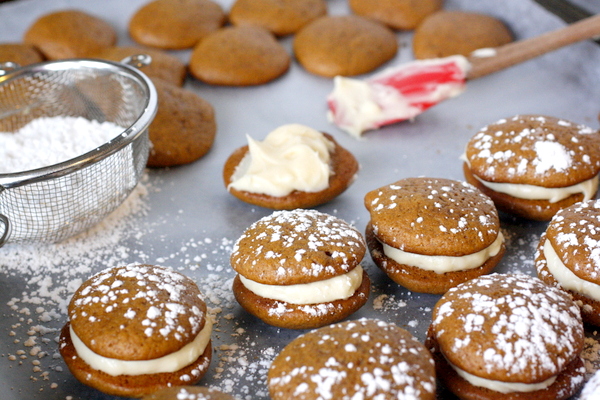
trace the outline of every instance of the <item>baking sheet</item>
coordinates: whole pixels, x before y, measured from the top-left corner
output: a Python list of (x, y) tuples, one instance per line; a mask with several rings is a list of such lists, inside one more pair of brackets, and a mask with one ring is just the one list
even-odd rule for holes
[[(266, 85), (247, 88), (212, 87), (189, 78), (185, 87), (210, 101), (215, 107), (218, 126), (217, 139), (210, 153), (193, 164), (176, 168), (149, 171), (136, 191), (121, 208), (90, 232), (58, 245), (8, 245), (0, 250), (0, 399), (113, 399), (78, 382), (67, 370), (57, 351), (58, 331), (66, 321), (65, 309), (71, 294), (84, 279), (104, 268), (131, 262), (142, 262), (171, 266), (197, 281), (217, 322), (213, 336), (214, 353), (211, 368), (200, 384), (217, 387), (242, 399), (268, 399), (265, 377), (269, 364), (282, 347), (302, 332), (273, 328), (246, 314), (236, 303), (229, 288), (233, 277), (228, 261), (232, 245), (247, 226), (272, 211), (243, 203), (226, 193), (221, 177), (222, 164), (234, 149), (245, 144), (245, 133), (259, 140), (276, 127), (288, 123), (301, 123), (332, 134), (340, 144), (355, 154), (362, 167), (356, 181), (342, 196), (318, 209), (351, 222), (363, 231), (369, 218), (362, 201), (367, 191), (406, 177), (421, 176), (463, 179), (459, 157), (467, 141), (481, 126), (518, 113), (537, 113), (560, 117), (597, 128), (600, 99), (600, 46), (587, 41), (470, 83), (465, 93), (427, 111), (413, 122), (405, 122), (367, 133), (358, 141), (327, 122), (325, 98), (332, 88), (331, 80), (309, 74), (295, 63), (284, 77)], [(0, 5), (0, 42), (20, 41), (27, 27), (41, 15), (58, 9), (79, 8), (109, 21), (119, 32), (119, 45), (132, 44), (125, 30), (130, 17), (145, 1), (21, 0)], [(375, 317), (394, 322), (423, 341), (433, 307), (439, 296), (411, 293), (391, 282), (367, 257), (362, 263), (374, 282), (370, 302), (350, 318)], [(530, 0), (447, 0), (446, 8), (485, 12), (504, 19), (519, 38), (527, 37), (563, 26), (563, 22)], [(506, 254), (496, 271), (533, 273), (533, 252), (546, 223), (529, 222), (503, 216), (501, 225), (508, 240)], [(589, 372), (594, 372), (599, 354), (596, 332), (588, 331), (585, 356)], [(412, 59), (409, 32), (397, 33), (402, 49), (390, 65)], [(328, 0), (329, 14), (345, 14), (349, 12), (344, 0)], [(600, 5), (591, 0), (577, 0), (578, 4), (594, 12), (600, 12)], [(187, 61), (189, 51), (173, 53)], [(290, 51), (291, 37), (281, 41)], [(233, 1), (224, 0), (220, 2), (227, 10)]]

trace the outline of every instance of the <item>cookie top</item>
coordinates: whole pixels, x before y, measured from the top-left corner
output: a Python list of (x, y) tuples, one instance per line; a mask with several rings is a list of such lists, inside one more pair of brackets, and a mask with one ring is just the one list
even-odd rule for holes
[(493, 202), (477, 189), (468, 183), (446, 179), (428, 178), (407, 178), (366, 193), (364, 201), (365, 206), (369, 212), (374, 232), (378, 240), (394, 248), (413, 253), (429, 255), (461, 256), (477, 252), (491, 245), (496, 239), (500, 230), (499, 218)]
[(600, 200), (591, 200), (586, 202), (579, 202), (558, 212), (548, 225), (545, 236), (565, 266), (581, 279), (595, 283), (600, 285), (600, 255), (599, 251), (600, 235)]
[(153, 81), (157, 91), (158, 103), (157, 113), (149, 128), (149, 138), (152, 145), (147, 163), (148, 167), (164, 167), (187, 164), (197, 160), (206, 154), (213, 145), (217, 129), (214, 108), (209, 102), (192, 92), (155, 78)]
[(236, 400), (233, 396), (222, 392), (217, 389), (199, 386), (180, 386), (174, 387), (166, 388), (145, 396), (140, 399), (142, 400)]
[(332, 325), (309, 332), (295, 339), (286, 346), (274, 360), (268, 374), (268, 386), (271, 397), (275, 400), (296, 398), (300, 399), (393, 398), (435, 399), (436, 386), (433, 359), (427, 349), (407, 331), (393, 324), (373, 319), (360, 319)]
[(115, 46), (103, 49), (97, 53), (93, 54), (92, 57), (112, 61), (119, 62), (126, 58), (134, 55), (143, 54), (151, 56), (152, 60), (149, 65), (139, 67), (139, 70), (143, 72), (151, 78), (159, 78), (177, 86), (183, 86), (187, 70), (186, 64), (178, 58), (164, 51), (147, 47), (133, 46)]
[(442, 353), (448, 361), (462, 370), (482, 378), (506, 382), (537, 383), (555, 376), (580, 354), (583, 348), (584, 332), (579, 309), (569, 295), (559, 289), (547, 286), (538, 279), (522, 274), (491, 274), (474, 279), (449, 290), (438, 302), (433, 311), (430, 332), (437, 342)]
[(314, 282), (334, 277), (348, 272), (356, 267), (364, 257), (366, 250), (364, 239), (359, 231), (343, 220), (315, 210), (296, 209), (291, 211), (277, 211), (257, 221), (247, 228), (235, 244), (230, 259), (233, 269), (246, 278), (259, 283), (274, 285), (289, 285)]
[(362, 74), (372, 71), (391, 59), (395, 56), (398, 50), (398, 43), (394, 32), (381, 23), (355, 15), (344, 15), (340, 16), (323, 16), (306, 25), (294, 36), (293, 47), (294, 53), (297, 59), (306, 70), (314, 74), (326, 77), (334, 77), (338, 75), (349, 76)]
[(349, 4), (351, 9), (355, 14), (374, 19), (387, 25), (394, 29), (403, 30), (410, 30), (416, 28), (426, 17), (442, 8), (443, 4), (443, 0), (421, 0), (417, 1), (409, 0), (381, 0), (377, 1), (369, 0), (349, 0)]
[(40, 62), (44, 60), (43, 56), (33, 45), (21, 43), (0, 43), (0, 63), (12, 62), (18, 64), (19, 66), (23, 66)]
[(283, 75), (289, 68), (291, 57), (285, 49), (277, 40), (274, 35), (265, 29), (255, 26), (231, 26), (219, 30), (205, 37), (194, 49), (191, 55), (189, 66), (191, 74), (196, 78), (209, 84), (239, 86), (260, 85), (271, 81)]
[(412, 43), (414, 58), (421, 59), (444, 57), (459, 54), (457, 55), (469, 56), (473, 51), (483, 48), (494, 48), (509, 43), (513, 40), (513, 35), (506, 25), (498, 19), (489, 15), (477, 13), (460, 11), (447, 11), (443, 10), (434, 13), (427, 17), (415, 30)]
[(232, 6), (229, 13), (229, 20), (235, 25), (251, 25), (263, 27), (278, 36), (282, 36), (295, 33), (301, 28), (309, 22), (319, 17), (327, 14), (327, 3), (323, 0), (236, 0)]
[(117, 40), (117, 33), (111, 25), (102, 19), (78, 10), (62, 10), (43, 15), (34, 22), (25, 33), (24, 42), (34, 46), (48, 59), (53, 60), (69, 58), (83, 58), (88, 57), (106, 47), (113, 46)]
[(193, 47), (201, 38), (223, 26), (226, 20), (226, 14), (219, 4), (211, 0), (154, 0), (145, 4), (134, 13), (128, 24), (129, 33), (132, 39), (139, 44), (164, 49), (185, 49)]
[(600, 170), (600, 134), (592, 128), (554, 117), (535, 115), (518, 115), (508, 119), (503, 119), (484, 127), (469, 140), (466, 147), (465, 157), (472, 173), (477, 177), (489, 182), (527, 184), (551, 188), (571, 186), (594, 177)]
[(194, 339), (204, 326), (206, 319), (206, 305), (196, 284), (189, 278), (168, 268), (149, 265), (130, 265), (102, 270), (82, 284), (74, 294), (69, 304), (68, 311), (71, 327), (84, 344), (95, 353), (105, 357), (128, 361), (155, 359), (177, 351)]

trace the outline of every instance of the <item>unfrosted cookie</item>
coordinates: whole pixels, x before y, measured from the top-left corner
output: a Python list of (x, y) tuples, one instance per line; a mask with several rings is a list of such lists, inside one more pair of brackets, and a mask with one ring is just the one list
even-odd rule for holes
[(371, 217), (366, 230), (367, 244), (374, 262), (394, 281), (412, 291), (440, 294), (461, 283), (492, 271), (501, 259), (505, 251), (504, 238), (500, 229), (499, 217), (492, 201), (473, 186), (464, 182), (446, 179), (424, 178), (407, 178), (371, 191), (365, 195), (364, 203)]
[(158, 105), (157, 113), (149, 128), (149, 137), (151, 144), (150, 153), (147, 163), (148, 167), (165, 167), (186, 164), (193, 162), (205, 155), (213, 145), (217, 129), (214, 108), (208, 101), (190, 91), (155, 78), (153, 81), (157, 91)]
[(535, 265), (539, 278), (546, 283), (563, 289), (572, 295), (581, 309), (584, 322), (600, 326), (600, 200), (592, 200), (582, 203), (577, 203), (558, 212), (551, 220), (546, 230), (541, 236), (535, 258)]
[(158, 78), (177, 86), (183, 86), (187, 71), (186, 64), (178, 58), (164, 51), (145, 47), (131, 46), (117, 46), (106, 48), (92, 55), (92, 57), (107, 60), (119, 62), (128, 57), (141, 54), (149, 55), (152, 59), (150, 64), (138, 68), (143, 72), (151, 78)]
[(236, 400), (233, 396), (222, 392), (216, 389), (199, 386), (183, 386), (179, 387), (172, 387), (163, 389), (143, 397), (141, 400)]
[(195, 384), (206, 373), (212, 356), (211, 343), (212, 324), (207, 315), (207, 307), (196, 284), (189, 278), (168, 268), (156, 266), (131, 264), (126, 266), (110, 268), (97, 273), (84, 283), (74, 294), (68, 306), (69, 321), (61, 331), (59, 349), (69, 369), (78, 380), (85, 384), (111, 395), (131, 397), (140, 397), (166, 387)]
[(381, 23), (362, 17), (354, 15), (343, 15), (339, 16), (326, 16), (318, 18), (304, 27), (294, 36), (293, 49), (295, 56), (301, 65), (309, 72), (326, 77), (345, 76), (352, 76), (370, 72), (382, 65), (394, 57), (398, 50), (398, 43), (394, 32)]
[(33, 45), (21, 43), (0, 43), (0, 63), (5, 63), (10, 62), (18, 64), (19, 66), (23, 66), (40, 62), (44, 60), (43, 56)]
[(220, 4), (210, 0), (153, 0), (145, 4), (134, 13), (128, 24), (129, 34), (134, 41), (142, 45), (164, 49), (183, 49), (192, 48), (201, 39), (210, 33), (222, 27), (226, 20), (226, 15)]
[(415, 30), (412, 43), (414, 56), (418, 59), (436, 58), (457, 55), (469, 56), (474, 50), (485, 48), (494, 48), (509, 43), (513, 40), (513, 35), (507, 26), (500, 20), (490, 15), (461, 11), (438, 11), (425, 19)]
[(598, 187), (598, 174), (600, 170), (600, 134), (594, 129), (559, 118), (537, 115), (518, 115), (511, 118), (503, 119), (482, 128), (468, 142), (463, 157), (465, 161), (463, 170), (467, 181), (477, 187), (494, 201), (498, 209), (517, 216), (534, 220), (550, 220), (557, 211), (580, 201), (584, 201), (595, 197)]
[(277, 40), (273, 34), (263, 28), (252, 26), (230, 26), (219, 30), (205, 37), (194, 49), (191, 55), (189, 66), (191, 74), (196, 78), (207, 83), (217, 85), (243, 86), (258, 85), (269, 82), (283, 75), (289, 69), (291, 58), (287, 51)]
[(442, 8), (443, 4), (443, 0), (379, 0), (375, 1), (371, 0), (349, 0), (349, 4), (351, 9), (355, 14), (374, 19), (387, 25), (394, 29), (403, 30), (410, 30), (416, 28), (426, 17)]
[(48, 59), (53, 60), (69, 58), (83, 58), (88, 57), (104, 48), (114, 46), (117, 40), (117, 34), (114, 28), (107, 22), (102, 19), (79, 10), (62, 10), (42, 15), (25, 31), (24, 42), (34, 46)]
[(494, 274), (474, 279), (449, 290), (435, 305), (426, 343), (435, 358), (437, 376), (446, 387), (461, 399), (472, 400), (497, 400), (501, 399), (520, 400), (564, 400), (575, 394), (584, 382), (585, 370), (580, 354), (584, 345), (584, 331), (579, 309), (567, 294), (556, 288), (549, 287), (538, 279), (523, 274), (509, 275)]
[(366, 303), (370, 292), (370, 279), (360, 264), (366, 250), (363, 237), (356, 229), (341, 219), (313, 210), (296, 209), (292, 211), (277, 211), (257, 221), (247, 228), (235, 244), (230, 258), (231, 266), (237, 273), (233, 285), (233, 292), (237, 301), (246, 311), (273, 326), (294, 329), (315, 328), (342, 320), (356, 311)]
[(354, 181), (359, 168), (356, 158), (347, 150), (338, 144), (332, 136), (298, 124), (287, 124), (274, 130), (261, 142), (248, 138), (249, 144), (234, 151), (226, 161), (223, 171), (223, 177), (226, 188), (234, 196), (247, 203), (273, 209), (285, 209), (308, 208), (331, 201), (345, 191)]
[(316, 18), (327, 14), (327, 5), (325, 0), (236, 0), (232, 6), (229, 13), (229, 20), (235, 25), (251, 25), (263, 27), (278, 36), (282, 36), (292, 34), (296, 32), (305, 25)]
[(267, 376), (269, 392), (273, 400), (362, 399), (400, 399), (431, 400), (435, 399), (436, 387), (434, 363), (431, 355), (425, 347), (407, 331), (393, 324), (374, 319), (360, 319), (332, 325), (309, 332), (295, 339), (286, 346), (273, 361)]

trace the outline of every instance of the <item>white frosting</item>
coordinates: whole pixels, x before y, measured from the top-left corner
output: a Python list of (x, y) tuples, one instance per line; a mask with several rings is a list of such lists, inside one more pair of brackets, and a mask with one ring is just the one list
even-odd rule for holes
[(576, 276), (571, 270), (566, 267), (554, 249), (549, 240), (546, 240), (543, 247), (543, 252), (546, 259), (547, 267), (550, 272), (563, 288), (579, 293), (592, 299), (600, 302), (600, 285), (582, 279)]
[(305, 284), (283, 285), (267, 285), (256, 282), (239, 275), (242, 283), (246, 288), (261, 297), (282, 301), (293, 304), (298, 304), (303, 305), (329, 302), (350, 298), (362, 284), (363, 268), (359, 265), (347, 273), (324, 280)]
[(330, 152), (334, 150), (335, 145), (320, 132), (311, 128), (298, 124), (288, 124), (271, 131), (262, 142), (254, 140), (247, 136), (249, 150), (234, 172), (229, 188), (255, 193), (260, 193), (278, 197), (285, 196), (296, 190), (307, 192), (316, 192), (326, 189), (329, 184), (329, 178), (332, 173), (330, 166)]
[(204, 352), (211, 338), (212, 326), (212, 322), (207, 317), (204, 327), (198, 334), (194, 340), (175, 352), (156, 359), (127, 361), (102, 356), (94, 352), (86, 346), (70, 326), (70, 334), (72, 342), (79, 357), (94, 369), (104, 372), (112, 376), (125, 375), (136, 375), (174, 372), (183, 368), (191, 364), (199, 358)]
[(491, 245), (480, 251), (475, 253), (462, 256), (438, 256), (425, 255), (407, 252), (401, 250), (382, 243), (385, 255), (400, 264), (409, 265), (440, 274), (448, 272), (469, 270), (480, 266), (488, 259), (498, 254), (504, 241), (503, 233), (499, 232), (497, 238)]

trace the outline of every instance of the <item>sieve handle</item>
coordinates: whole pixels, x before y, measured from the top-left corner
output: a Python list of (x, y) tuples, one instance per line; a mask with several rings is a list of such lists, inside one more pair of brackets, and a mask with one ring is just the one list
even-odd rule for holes
[(0, 63), (0, 77), (5, 75), (21, 67), (20, 66), (20, 65), (16, 63), (12, 62), (3, 62), (5, 63)]
[(10, 222), (6, 216), (2, 214), (0, 214), (0, 221), (4, 226), (4, 232), (0, 238), (0, 247), (2, 247), (7, 241), (10, 235), (11, 231), (11, 226)]

